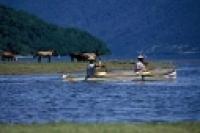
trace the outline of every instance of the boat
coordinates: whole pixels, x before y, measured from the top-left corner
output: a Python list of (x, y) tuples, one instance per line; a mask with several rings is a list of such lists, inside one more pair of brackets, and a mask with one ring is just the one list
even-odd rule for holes
[(95, 77), (89, 78), (86, 81), (84, 73), (83, 75), (76, 74), (64, 74), (63, 73), (62, 78), (64, 81), (73, 82), (78, 82), (82, 81), (91, 82), (89, 81), (96, 82), (103, 82), (101, 81), (108, 82), (124, 82), (141, 81), (157, 81), (172, 80), (176, 79), (177, 74), (176, 70), (164, 70), (164, 69), (162, 70), (150, 71), (137, 73), (132, 71), (120, 71), (104, 72), (100, 72), (96, 73)]

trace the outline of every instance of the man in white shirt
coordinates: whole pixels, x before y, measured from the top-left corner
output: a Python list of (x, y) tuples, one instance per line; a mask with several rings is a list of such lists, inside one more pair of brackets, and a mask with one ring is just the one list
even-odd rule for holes
[(139, 74), (137, 75), (141, 76), (142, 80), (145, 80), (145, 76), (149, 75), (149, 73), (146, 69), (146, 67), (144, 63), (144, 56), (143, 55), (139, 55), (137, 59), (138, 59), (138, 60), (135, 66), (135, 70), (136, 74)]
[(143, 55), (139, 55), (137, 59), (138, 59), (138, 60), (135, 67), (135, 72), (139, 73), (140, 72), (145, 72), (146, 71), (146, 67), (144, 63), (144, 56)]

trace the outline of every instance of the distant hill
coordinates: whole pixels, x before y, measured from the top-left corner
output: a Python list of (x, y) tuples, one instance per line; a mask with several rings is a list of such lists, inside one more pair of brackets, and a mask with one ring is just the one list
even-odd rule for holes
[(27, 14), (26, 12), (20, 11), (16, 11), (10, 8), (0, 5), (0, 50), (2, 51), (7, 50), (12, 51), (18, 54), (22, 54), (26, 55), (35, 53), (38, 50), (55, 50), (59, 54), (67, 54), (73, 52), (93, 52), (97, 51), (101, 54), (106, 54), (110, 52), (106, 45), (103, 41), (92, 35), (87, 32), (81, 30), (77, 28), (62, 28), (52, 24), (47, 23), (35, 16)]
[(31, 0), (25, 1), (17, 0), (0, 0), (4, 4), (8, 5), (17, 9), (28, 11), (44, 19), (49, 22), (65, 27), (78, 27), (87, 31), (105, 40), (112, 52), (114, 57), (132, 57), (137, 54), (137, 52), (143, 51), (146, 53), (156, 53), (163, 54), (163, 52), (168, 53), (174, 53), (174, 55), (184, 52), (187, 53), (196, 53), (200, 52), (200, 5), (200, 1), (190, 0), (46, 0), (40, 1)]

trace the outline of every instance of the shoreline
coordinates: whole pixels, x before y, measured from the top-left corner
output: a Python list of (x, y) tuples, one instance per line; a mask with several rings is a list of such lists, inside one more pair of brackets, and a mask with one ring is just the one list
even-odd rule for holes
[[(46, 63), (26, 62), (2, 62), (0, 65), (0, 75), (19, 75), (38, 74), (57, 74), (68, 73), (85, 72), (87, 66), (87, 62), (78, 62), (72, 63), (74, 62), (58, 62)], [(134, 62), (132, 61), (103, 61), (103, 62), (108, 70), (108, 71), (113, 70), (133, 70), (134, 64)], [(154, 62), (149, 62), (148, 66), (149, 70), (150, 70), (154, 69), (158, 67), (161, 69), (170, 69), (175, 67), (171, 62), (163, 61), (152, 61)]]
[(9, 132), (15, 133), (19, 133), (24, 132), (33, 133), (37, 132), (38, 133), (58, 133), (56, 132), (63, 133), (69, 132), (72, 133), (114, 133), (118, 132), (129, 133), (147, 133), (145, 132), (152, 133), (164, 133), (162, 132), (171, 133), (199, 133), (200, 131), (200, 122), (183, 122), (167, 123), (169, 122), (159, 123), (152, 122), (144, 123), (90, 123), (74, 123), (63, 122), (59, 123), (55, 123), (39, 124), (35, 123), (31, 124), (0, 124), (0, 132), (11, 133)]

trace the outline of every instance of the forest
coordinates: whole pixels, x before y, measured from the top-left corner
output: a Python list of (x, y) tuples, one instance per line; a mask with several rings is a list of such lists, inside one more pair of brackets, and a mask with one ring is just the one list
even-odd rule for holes
[(52, 24), (48, 23), (37, 17), (29, 14), (23, 11), (17, 11), (11, 8), (5, 7), (7, 6), (0, 5), (0, 51), (10, 51), (16, 54), (29, 55), (33, 54), (37, 51), (42, 50), (53, 50), (60, 55), (66, 55), (70, 53), (79, 52), (98, 52), (99, 55), (109, 54), (110, 52), (105, 42), (98, 38), (92, 35), (86, 31), (73, 27), (69, 27), (65, 28)]

